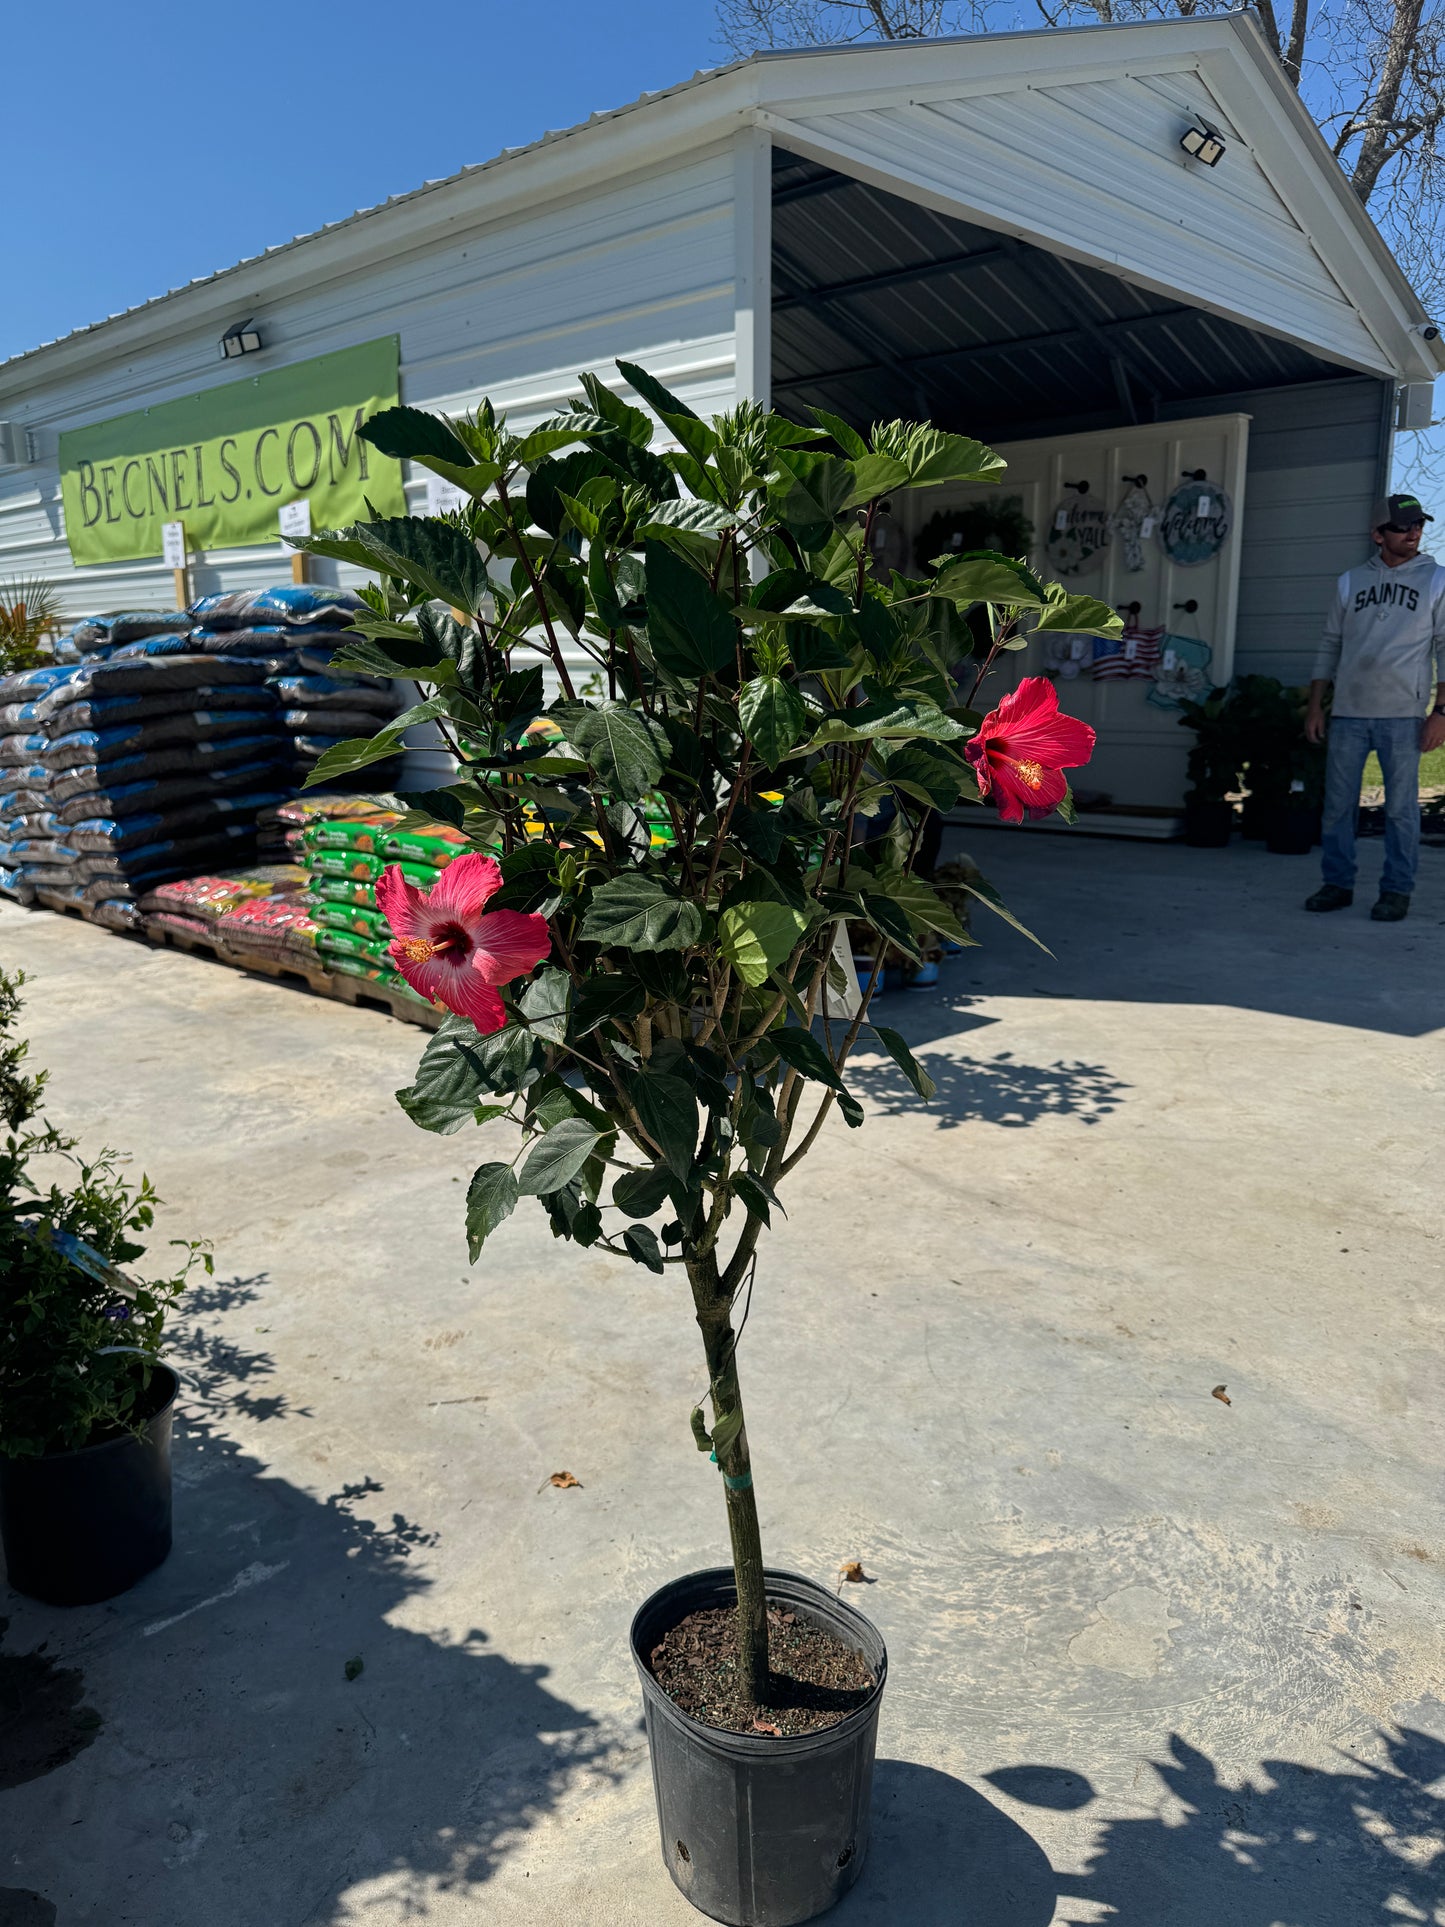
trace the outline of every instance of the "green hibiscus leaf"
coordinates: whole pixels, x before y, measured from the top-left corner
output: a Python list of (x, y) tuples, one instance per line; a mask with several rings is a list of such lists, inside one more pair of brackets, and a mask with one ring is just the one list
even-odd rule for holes
[(662, 880), (646, 872), (627, 872), (598, 887), (593, 894), (580, 931), (585, 941), (624, 948), (644, 950), (683, 949), (697, 942), (702, 933), (702, 914), (698, 906), (669, 888)]
[(573, 1117), (557, 1123), (536, 1142), (524, 1164), (517, 1183), (519, 1194), (544, 1196), (561, 1190), (579, 1175), (603, 1135), (589, 1121)]
[(741, 903), (723, 910), (718, 917), (721, 950), (743, 982), (754, 988), (762, 984), (788, 959), (809, 925), (807, 917), (783, 903), (772, 901)]
[(513, 1213), (519, 1194), (518, 1183), (509, 1165), (502, 1163), (489, 1163), (479, 1167), (474, 1173), (468, 1188), (466, 1207), (466, 1221), (470, 1261), (475, 1263), (487, 1237)]
[(807, 710), (797, 686), (777, 676), (758, 676), (745, 684), (739, 695), (739, 714), (745, 734), (764, 765), (771, 769), (779, 764), (803, 734), (807, 725)]
[(672, 547), (655, 539), (644, 544), (648, 641), (659, 665), (674, 674), (693, 679), (731, 667), (736, 658), (736, 628), (728, 606), (712, 589), (706, 579)]

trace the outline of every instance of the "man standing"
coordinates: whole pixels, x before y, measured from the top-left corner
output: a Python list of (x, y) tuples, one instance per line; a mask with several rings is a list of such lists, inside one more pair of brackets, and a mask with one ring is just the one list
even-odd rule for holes
[(1393, 494), (1375, 506), (1372, 523), (1375, 557), (1340, 577), (1310, 686), (1305, 733), (1314, 744), (1325, 739), (1324, 696), (1331, 681), (1336, 685), (1328, 728), (1328, 755), (1322, 841), (1322, 887), (1306, 900), (1305, 909), (1323, 913), (1351, 905), (1356, 871), (1356, 822), (1363, 771), (1370, 750), (1378, 755), (1384, 776), (1386, 807), (1385, 851), (1379, 898), (1370, 911), (1374, 921), (1399, 921), (1406, 916), (1415, 879), (1420, 844), (1419, 758), (1445, 742), (1445, 570), (1420, 549), (1424, 522), (1432, 520), (1413, 494)]

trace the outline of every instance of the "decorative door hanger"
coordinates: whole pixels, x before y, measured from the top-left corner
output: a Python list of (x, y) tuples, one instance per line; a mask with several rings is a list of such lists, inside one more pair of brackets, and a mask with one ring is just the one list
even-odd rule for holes
[(1160, 540), (1171, 561), (1182, 567), (1200, 566), (1212, 560), (1218, 553), (1229, 533), (1232, 522), (1232, 508), (1228, 494), (1201, 469), (1188, 472), (1165, 506), (1160, 526)]
[(1110, 518), (1111, 530), (1118, 536), (1123, 550), (1125, 573), (1140, 572), (1144, 567), (1144, 544), (1152, 538), (1158, 525), (1159, 515), (1147, 489), (1147, 474), (1122, 476), (1125, 492)]
[(1110, 539), (1111, 513), (1101, 504), (1090, 502), (1089, 483), (1085, 481), (1063, 485), (1069, 492), (1057, 504), (1052, 516), (1046, 550), (1051, 567), (1061, 576), (1078, 575), (1095, 565)]

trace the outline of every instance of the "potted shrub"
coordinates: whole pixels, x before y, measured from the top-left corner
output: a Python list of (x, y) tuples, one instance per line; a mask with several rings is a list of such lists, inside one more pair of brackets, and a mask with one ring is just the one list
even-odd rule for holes
[[(924, 934), (965, 935), (941, 898), (911, 867), (928, 811), (983, 797), (1013, 818), (1069, 807), (1064, 768), (1087, 760), (1093, 732), (1059, 713), (1052, 684), (1030, 678), (986, 716), (969, 705), (986, 668), (1025, 628), (1118, 633), (1106, 606), (1046, 584), (1001, 552), (963, 553), (927, 581), (871, 578), (868, 535), (881, 499), (899, 488), (994, 480), (1003, 464), (974, 440), (896, 421), (863, 436), (830, 415), (807, 428), (747, 404), (706, 422), (635, 365), (621, 372), (651, 414), (585, 375), (583, 396), (552, 422), (518, 436), (488, 407), (455, 423), (403, 407), (376, 415), (360, 432), (383, 453), (416, 461), (464, 491), (450, 516), (372, 521), (301, 544), (376, 573), (339, 670), (410, 678), (429, 694), (374, 738), (336, 746), (312, 773), (318, 783), (389, 756), (411, 723), (434, 719), (456, 754), (457, 781), (405, 801), (473, 839), (426, 896), (392, 870), (377, 885), (399, 971), (450, 1012), (399, 1100), (419, 1126), (444, 1134), (507, 1116), (521, 1140), (474, 1171), (465, 1205), (473, 1261), (524, 1197), (540, 1202), (556, 1235), (685, 1280), (707, 1363), (708, 1405), (678, 1416), (679, 1434), (717, 1464), (731, 1565), (678, 1578), (642, 1605), (631, 1630), (651, 1745), (664, 1856), (673, 1879), (702, 1911), (732, 1922), (794, 1923), (823, 1910), (856, 1878), (867, 1841), (869, 1779), (886, 1656), (877, 1631), (827, 1589), (764, 1565), (737, 1349), (763, 1231), (830, 1113), (863, 1123), (844, 1073), (866, 1027), (873, 981), (854, 987), (844, 935), (851, 921), (913, 959)], [(948, 673), (962, 616), (979, 610), (992, 642), (963, 704)], [(870, 1030), (925, 1100), (933, 1087), (897, 1033)], [(898, 806), (886, 838), (865, 850), (864, 825), (888, 798)], [(963, 887), (1002, 912), (982, 880)], [(591, 662), (580, 693), (569, 663)], [(676, 446), (654, 450), (657, 419)]]
[(1240, 786), (1241, 749), (1237, 715), (1227, 691), (1215, 691), (1203, 702), (1184, 701), (1179, 724), (1193, 731), (1196, 738), (1187, 758), (1187, 774), (1190, 785), (1184, 800), (1184, 841), (1192, 847), (1207, 848), (1226, 847), (1235, 823), (1234, 805), (1226, 799)]
[[(166, 1314), (197, 1260), (210, 1269), (210, 1257), (191, 1243), (180, 1267), (160, 1281), (138, 1282), (117, 1268), (144, 1255), (135, 1234), (150, 1231), (156, 1197), (147, 1179), (130, 1185), (108, 1149), (87, 1163), (76, 1154), (76, 1144), (39, 1115), (46, 1074), (26, 1071), (27, 1044), (14, 1035), (24, 976), (0, 974), (0, 1112), (6, 1135), (0, 1142), (0, 1534), (9, 1582), (19, 1591), (59, 1606), (92, 1603), (124, 1591), (165, 1559), (171, 1546), (170, 1432), (177, 1377), (158, 1357)], [(74, 1169), (71, 1183), (34, 1186), (27, 1167), (39, 1156), (64, 1158)]]

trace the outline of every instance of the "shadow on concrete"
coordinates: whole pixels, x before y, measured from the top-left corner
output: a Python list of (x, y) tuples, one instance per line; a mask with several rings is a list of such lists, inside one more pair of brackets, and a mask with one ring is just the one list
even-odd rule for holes
[[(1029, 1065), (1007, 1050), (989, 1057), (965, 1058), (929, 1050), (915, 1034), (918, 1027), (901, 1013), (879, 1010), (879, 1020), (901, 1031), (935, 1085), (935, 1094), (924, 1114), (945, 1131), (976, 1120), (1005, 1128), (1025, 1128), (1048, 1116), (1068, 1116), (1087, 1126), (1096, 1123), (1116, 1110), (1129, 1086), (1098, 1065), (1060, 1060), (1049, 1066)], [(890, 1059), (875, 1064), (851, 1063), (846, 1076), (851, 1089), (881, 1105), (885, 1114), (920, 1111), (920, 1101), (912, 1087)]]
[(1399, 1922), (1445, 1922), (1440, 1867), (1445, 1855), (1445, 1740), (1401, 1727), (1382, 1732), (1383, 1764), (1345, 1756), (1337, 1773), (1266, 1759), (1243, 1789), (1228, 1785), (1205, 1754), (1172, 1735), (1169, 1760), (1153, 1763), (1167, 1794), (1158, 1811), (1131, 1818), (1101, 1819), (1087, 1832), (1087, 1811), (1097, 1797), (1087, 1777), (1050, 1765), (1020, 1765), (984, 1776), (996, 1791), (1025, 1807), (1084, 1815), (1083, 1873), (1058, 1873), (1030, 1834), (981, 1791), (934, 1769), (889, 1759), (877, 1762), (872, 1845), (862, 1879), (835, 1912), (841, 1927), (1036, 1927), (1107, 1919), (1113, 1927), (1399, 1927)]
[(1368, 915), (1379, 882), (1380, 845), (1363, 842), (1354, 906), (1327, 916), (1306, 913), (1302, 901), (1319, 883), (1318, 857), (1274, 857), (1252, 842), (1218, 850), (1090, 837), (949, 827), (943, 858), (969, 851), (1011, 909), (1055, 954), (1047, 955), (980, 905), (974, 908), (971, 929), (982, 945), (945, 964), (939, 992), (914, 992), (905, 1001), (953, 1003), (972, 995), (1180, 1005), (1180, 1040), (1203, 1032), (1221, 1007), (1255, 1010), (1402, 1036), (1418, 1036), (1445, 1024), (1445, 982), (1437, 966), (1445, 906), (1445, 852), (1425, 849), (1410, 915), (1402, 925), (1374, 925)]
[[(187, 1381), (176, 1432), (176, 1548), (169, 1562), (125, 1597), (54, 1626), (81, 1634), (64, 1656), (81, 1664), (56, 1687), (56, 1718), (64, 1725), (83, 1695), (105, 1721), (98, 1742), (77, 1755), (57, 1727), (54, 1765), (69, 1760), (64, 1778), (17, 1789), (0, 1801), (1, 1832), (29, 1844), (8, 1873), (24, 1885), (0, 1893), (0, 1921), (48, 1921), (52, 1902), (87, 1919), (109, 1892), (124, 1891), (128, 1917), (165, 1927), (242, 1918), (314, 1927), (355, 1918), (358, 1888), (385, 1879), (393, 1910), (423, 1914), (432, 1890), (480, 1885), (577, 1776), (613, 1778), (637, 1746), (547, 1690), (547, 1669), (503, 1658), (478, 1627), (459, 1635), (415, 1630), (429, 1583), (415, 1556), (437, 1536), (380, 1504), (382, 1484), (359, 1469), (322, 1500), (275, 1476), (227, 1434), (233, 1409), (262, 1422), (306, 1422), (282, 1397), (256, 1394), (273, 1374), (270, 1356), (212, 1332), (207, 1318), (260, 1304), (265, 1278), (236, 1278), (195, 1289), (169, 1351)], [(315, 1440), (318, 1465), (357, 1453), (322, 1434)], [(62, 1787), (66, 1824), (55, 1825), (55, 1787)]]

